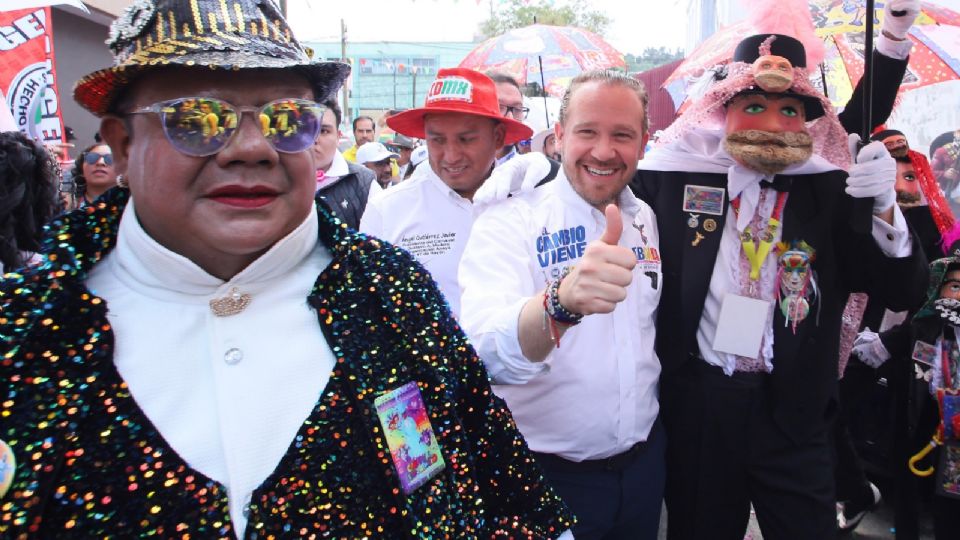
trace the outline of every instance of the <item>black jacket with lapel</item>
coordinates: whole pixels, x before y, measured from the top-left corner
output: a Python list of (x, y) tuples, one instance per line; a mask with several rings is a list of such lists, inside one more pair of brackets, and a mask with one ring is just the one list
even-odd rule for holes
[[(777, 307), (774, 319), (774, 368), (770, 381), (777, 422), (795, 440), (802, 440), (822, 427), (836, 392), (840, 320), (849, 291), (865, 291), (882, 299), (893, 308), (906, 309), (924, 294), (927, 274), (921, 250), (914, 239), (914, 256), (898, 259), (885, 257), (870, 234), (857, 234), (850, 229), (848, 216), (854, 200), (843, 192), (846, 174), (843, 170), (789, 178), (789, 194), (784, 211), (782, 241), (804, 240), (816, 250), (813, 264), (819, 295), (812, 303), (809, 316), (798, 324), (795, 333)], [(668, 392), (671, 377), (678, 375), (688, 360), (699, 352), (696, 335), (719, 247), (726, 216), (700, 215), (696, 230), (688, 225), (689, 214), (682, 211), (685, 185), (726, 187), (726, 174), (640, 171), (630, 185), (637, 196), (652, 206), (657, 216), (663, 266), (664, 286), (657, 320), (657, 352), (663, 367), (663, 392)], [(702, 227), (707, 217), (717, 221), (716, 230), (708, 232)], [(697, 232), (705, 237), (695, 244)], [(724, 200), (724, 215), (730, 206)], [(670, 399), (664, 399), (666, 413)]]

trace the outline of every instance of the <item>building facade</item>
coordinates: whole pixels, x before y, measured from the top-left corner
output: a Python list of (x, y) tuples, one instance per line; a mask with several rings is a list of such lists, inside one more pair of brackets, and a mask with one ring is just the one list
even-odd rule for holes
[[(347, 56), (353, 68), (351, 76), (346, 85), (348, 94), (347, 104), (350, 111), (344, 111), (345, 131), (349, 131), (351, 119), (363, 114), (379, 120), (387, 111), (414, 108), (423, 105), (428, 88), (439, 68), (456, 67), (477, 44), (469, 42), (426, 42), (422, 43), (382, 41), (347, 43)], [(306, 42), (305, 45), (313, 49), (315, 59), (340, 59), (342, 48), (340, 41), (325, 42)]]

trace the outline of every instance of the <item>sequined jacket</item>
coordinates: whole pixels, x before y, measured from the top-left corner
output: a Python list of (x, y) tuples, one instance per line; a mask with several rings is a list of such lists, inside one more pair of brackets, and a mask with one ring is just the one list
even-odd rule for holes
[[(333, 261), (318, 278), (308, 300), (338, 361), (327, 387), (275, 470), (251, 496), (245, 538), (555, 538), (571, 526), (572, 517), (542, 477), (504, 402), (492, 394), (484, 369), (425, 270), (405, 251), (347, 230), (321, 203), (319, 239), (333, 253)], [(0, 286), (0, 382), (0, 437), (10, 445), (18, 462), (12, 486), (0, 503), (0, 537), (91, 537), (234, 538), (225, 487), (190, 468), (166, 442), (137, 405), (111, 359), (114, 340), (104, 303), (83, 286), (90, 268), (113, 248), (127, 194), (117, 189), (95, 204), (54, 221), (46, 245), (47, 261), (38, 268), (7, 276)], [(401, 488), (373, 404), (375, 397), (410, 381), (417, 381), (447, 467), (436, 477), (407, 496)]]

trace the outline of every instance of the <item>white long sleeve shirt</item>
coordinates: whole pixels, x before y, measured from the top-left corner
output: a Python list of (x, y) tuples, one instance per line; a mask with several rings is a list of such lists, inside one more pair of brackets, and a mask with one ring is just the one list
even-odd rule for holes
[(372, 196), (368, 203), (359, 227), (361, 232), (383, 239), (407, 250), (430, 272), (450, 306), (455, 317), (460, 315), (460, 290), (457, 280), (457, 269), (474, 221), (474, 206), (472, 202), (456, 193), (439, 178), (429, 166), (420, 166), (410, 179)]
[(606, 226), (605, 216), (577, 195), (561, 171), (554, 181), (536, 190), (490, 207), (477, 218), (460, 265), (460, 284), (463, 290), (461, 322), (493, 379), (495, 392), (506, 400), (525, 439), (533, 451), (554, 454), (573, 461), (611, 457), (646, 439), (659, 411), (657, 392), (660, 365), (654, 349), (656, 311), (662, 286), (656, 222), (652, 210), (625, 188), (618, 199), (625, 225), (619, 245), (633, 249), (639, 260), (626, 297), (611, 314), (591, 314), (565, 332), (560, 345), (543, 362), (533, 363), (524, 357), (519, 346), (518, 319), (523, 305), (566, 267), (576, 264), (589, 242), (600, 237)]
[[(115, 337), (114, 361), (136, 402), (174, 451), (196, 470), (227, 487), (230, 513), (240, 539), (247, 524), (245, 511), (253, 491), (273, 472), (326, 387), (335, 359), (318, 325), (315, 311), (305, 302), (317, 277), (333, 258), (318, 242), (318, 217), (313, 211), (300, 226), (227, 283), (208, 274), (191, 261), (159, 245), (139, 226), (131, 199), (122, 217), (116, 248), (92, 270), (86, 285), (106, 302)], [(240, 313), (225, 318), (213, 315), (208, 301), (225, 296), (234, 288), (251, 296), (251, 303)]]

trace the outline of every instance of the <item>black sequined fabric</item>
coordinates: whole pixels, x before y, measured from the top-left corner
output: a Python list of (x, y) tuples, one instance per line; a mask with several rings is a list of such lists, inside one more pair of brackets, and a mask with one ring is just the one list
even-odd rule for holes
[[(555, 538), (571, 526), (573, 517), (546, 483), (502, 400), (491, 392), (486, 373), (426, 271), (405, 251), (350, 231), (319, 205), (321, 242), (331, 250), (334, 260), (319, 277), (308, 300), (338, 361), (327, 387), (276, 469), (252, 495), (245, 538)], [(62, 217), (51, 226), (41, 267), (6, 276), (0, 287), (0, 437), (10, 445), (18, 461), (13, 486), (0, 502), (0, 535), (4, 538), (235, 538), (225, 487), (193, 470), (168, 445), (135, 402), (112, 362), (113, 337), (105, 303), (83, 287), (86, 273), (113, 247), (127, 192), (116, 189), (94, 205)], [(401, 489), (374, 407), (374, 398), (411, 381), (417, 381), (446, 465), (439, 475), (408, 495)]]

